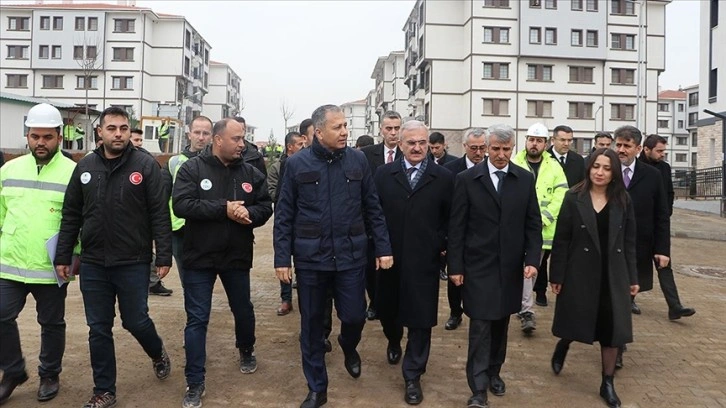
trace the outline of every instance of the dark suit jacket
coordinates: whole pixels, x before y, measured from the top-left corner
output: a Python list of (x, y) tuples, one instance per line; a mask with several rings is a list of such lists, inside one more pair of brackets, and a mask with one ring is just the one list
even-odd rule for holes
[(674, 191), (672, 177), (672, 170), (670, 165), (666, 161), (654, 162), (649, 160), (644, 153), (640, 153), (639, 160), (656, 168), (660, 172), (665, 189), (669, 213), (671, 216), (673, 212), (674, 195)]
[[(450, 162), (454, 161), (458, 159), (458, 157), (452, 155), (447, 152), (446, 152), (443, 157), (439, 160), (437, 164), (442, 165), (442, 166)], [(428, 157), (432, 162), (436, 163), (435, 159), (431, 153), (430, 154), (429, 152)]]
[[(365, 155), (369, 163), (372, 174), (375, 174), (376, 170), (381, 166), (385, 164), (384, 150), (384, 146), (383, 142), (377, 144), (365, 147), (360, 149)], [(400, 149), (396, 147), (395, 159), (399, 159), (401, 157), (402, 153)]]
[(400, 160), (382, 166), (376, 173), (375, 184), (386, 221), (393, 251), (394, 263), (392, 268), (379, 274), (376, 296), (376, 311), (379, 317), (395, 320), (408, 327), (429, 328), (436, 325), (439, 290), (439, 255), (446, 247), (446, 237), (454, 185), (454, 176), (451, 172), (429, 160), (426, 169), (412, 190)]
[(542, 244), (542, 223), (535, 188), (535, 177), (528, 171), (511, 163), (503, 184), (501, 197), (495, 189), (489, 174), (488, 165), (483, 162), (457, 175), (452, 205), (447, 251), (449, 275), (464, 275), (462, 294), (465, 313), (472, 319), (485, 320), (498, 320), (520, 311), (523, 286), (523, 265), (539, 267)]
[(467, 170), (466, 160), (466, 156), (463, 156), (445, 164), (444, 167), (448, 169), (454, 174), (456, 175), (466, 170)]
[(641, 292), (651, 290), (653, 285), (653, 258), (654, 254), (670, 255), (670, 218), (666, 199), (666, 195), (661, 176), (659, 171), (653, 167), (636, 160), (634, 174), (627, 190), (633, 202), (637, 226), (637, 235), (636, 254), (640, 288)]
[[(585, 162), (584, 158), (575, 152), (569, 151), (566, 157), (564, 166), (563, 167), (568, 183), (569, 187), (571, 187), (583, 180), (585, 176)], [(548, 151), (556, 161), (560, 162), (555, 156), (552, 145), (548, 150)]]

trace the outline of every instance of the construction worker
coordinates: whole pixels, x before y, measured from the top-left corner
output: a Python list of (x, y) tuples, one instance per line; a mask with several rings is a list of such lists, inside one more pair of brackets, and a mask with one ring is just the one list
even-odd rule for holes
[(60, 112), (53, 106), (44, 103), (34, 106), (29, 111), (24, 125), (28, 127), (27, 142), (31, 152), (7, 163), (0, 174), (0, 249), (0, 347), (0, 369), (4, 373), (0, 386), (0, 406), (8, 399), (16, 387), (28, 380), (16, 320), (25, 305), (28, 294), (32, 294), (36, 302), (37, 320), (41, 326), (41, 344), (38, 371), (41, 383), (36, 397), (40, 401), (47, 401), (54, 398), (59, 390), (59, 377), (65, 346), (66, 325), (64, 318), (67, 283), (57, 280), (46, 246), (47, 241), (57, 234), (61, 220), (61, 211), (65, 190), (76, 164), (59, 152), (63, 136), (61, 132), (63, 123)]
[(78, 149), (78, 150), (82, 150), (83, 148), (85, 135), (85, 131), (83, 127), (80, 123), (77, 123), (75, 128), (74, 131), (74, 137), (77, 143)]
[(63, 135), (63, 149), (73, 149), (73, 142), (75, 139), (75, 128), (73, 125), (72, 121), (68, 121), (68, 123), (64, 125), (62, 129)]
[(161, 125), (157, 128), (157, 134), (160, 152), (163, 153), (167, 153), (169, 138), (169, 130), (170, 118), (167, 118), (162, 121)]

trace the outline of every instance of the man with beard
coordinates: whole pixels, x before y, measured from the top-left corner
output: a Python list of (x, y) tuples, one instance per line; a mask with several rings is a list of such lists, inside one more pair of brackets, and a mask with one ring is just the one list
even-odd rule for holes
[(531, 278), (525, 278), (522, 299), (522, 307), (519, 313), (522, 331), (526, 334), (531, 334), (536, 328), (536, 322), (533, 309), (533, 288), (537, 295), (537, 304), (541, 306), (547, 306), (547, 300), (545, 292), (547, 285), (547, 262), (552, 246), (558, 214), (568, 187), (567, 179), (562, 168), (551, 155), (545, 154), (548, 130), (542, 123), (536, 123), (528, 128), (525, 148), (513, 158), (512, 163), (530, 171), (535, 176), (535, 185), (542, 223), (542, 257), (536, 282)]
[(151, 359), (155, 376), (161, 380), (168, 378), (171, 370), (169, 357), (148, 313), (148, 268), (152, 258), (152, 243), (155, 243), (157, 272), (161, 278), (167, 275), (172, 262), (170, 216), (159, 165), (153, 157), (134, 148), (130, 142), (129, 115), (125, 109), (110, 106), (100, 114), (98, 130), (103, 142), (102, 146), (79, 162), (66, 189), (55, 261), (56, 272), (62, 277), (68, 277), (73, 248), (81, 231), (82, 247), (80, 271), (81, 290), (89, 333), (90, 358), (94, 382), (93, 395), (83, 408), (106, 408), (116, 405), (116, 361), (113, 337), (115, 307), (117, 299), (123, 327), (133, 335)]
[[(259, 170), (267, 177), (267, 171), (263, 155), (256, 146), (245, 139), (242, 153), (242, 157), (245, 163), (251, 164)], [(242, 117), (234, 117), (235, 120), (242, 125), (243, 129), (243, 136), (246, 135), (246, 120)]]
[(308, 147), (312, 145), (314, 136), (314, 128), (312, 120), (308, 118), (302, 121), (299, 126), (299, 132), (305, 139), (304, 143), (304, 147)]
[(29, 293), (33, 295), (36, 304), (37, 320), (42, 329), (38, 371), (41, 383), (36, 397), (40, 401), (47, 401), (54, 398), (59, 390), (59, 377), (65, 346), (66, 325), (64, 318), (67, 283), (59, 285), (46, 249), (46, 241), (58, 232), (61, 219), (60, 209), (66, 187), (76, 164), (58, 152), (63, 136), (61, 132), (62, 120), (60, 112), (50, 104), (39, 104), (29, 110), (25, 124), (28, 129), (27, 141), (31, 154), (21, 156), (3, 166), (0, 175), (0, 249), (0, 359), (0, 370), (4, 372), (0, 387), (0, 405), (6, 401), (17, 386), (28, 380), (16, 319), (23, 308)]

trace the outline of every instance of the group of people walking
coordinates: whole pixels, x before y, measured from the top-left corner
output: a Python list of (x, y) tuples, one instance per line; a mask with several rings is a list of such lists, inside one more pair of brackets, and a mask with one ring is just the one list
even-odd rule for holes
[(309, 391), (300, 408), (320, 407), (327, 403), (328, 382), (324, 355), (329, 351), (333, 304), (341, 324), (337, 342), (343, 351), (345, 371), (357, 379), (364, 369), (357, 349), (366, 319), (379, 319), (387, 342), (386, 359), (391, 366), (401, 362), (403, 398), (411, 406), (424, 400), (422, 381), (430, 355), (432, 328), (437, 325), (439, 281), (447, 278), (450, 316), (444, 328), (454, 331), (469, 316), (466, 375), (471, 394), (466, 403), (469, 408), (489, 407), (489, 394), (504, 396), (507, 387), (501, 376), (506, 357), (510, 317), (516, 313), (527, 336), (536, 330), (533, 305), (547, 306), (547, 282), (557, 297), (552, 333), (559, 338), (550, 363), (555, 374), (562, 372), (571, 342), (600, 343), (602, 358), (601, 396), (609, 407), (620, 406), (613, 379), (626, 344), (633, 341), (632, 315), (641, 313), (634, 296), (652, 288), (654, 263), (672, 321), (696, 313), (681, 304), (670, 265), (670, 218), (673, 197), (670, 169), (663, 159), (666, 140), (654, 134), (645, 138), (631, 125), (595, 135), (596, 147), (585, 160), (570, 148), (574, 131), (565, 125), (554, 128), (552, 136), (542, 123), (529, 127), (524, 148), (515, 155), (516, 131), (502, 123), (468, 131), (463, 140), (465, 155), (459, 159), (447, 154), (444, 136), (416, 120), (403, 121), (398, 112), (385, 112), (381, 118), (382, 142), (357, 149), (348, 147), (347, 121), (340, 106), (319, 106), (301, 128), (285, 137), (285, 155), (268, 170), (256, 147), (245, 140), (246, 122), (241, 118), (225, 118), (215, 123), (200, 115), (189, 124), (189, 145), (162, 167), (149, 153), (132, 145), (127, 111), (112, 107), (102, 112), (98, 124), (99, 147), (76, 164), (58, 153), (63, 139), (61, 114), (49, 104), (33, 106), (27, 116), (29, 154), (7, 162), (0, 173), (0, 330), (0, 405), (27, 379), (16, 320), (30, 292), (36, 298), (41, 334), (38, 400), (47, 401), (57, 396), (65, 341), (64, 305), (69, 280), (78, 274), (87, 322), (94, 390), (84, 408), (104, 408), (116, 405), (116, 361), (112, 331), (117, 301), (123, 325), (136, 339), (149, 357), (154, 374), (161, 381), (171, 374), (171, 361), (148, 313), (148, 268), (153, 258), (159, 278), (168, 274), (174, 258), (183, 288), (187, 321), (184, 333), (186, 387), (182, 407), (200, 408), (205, 391), (206, 339), (214, 285), (219, 276), (233, 314), (240, 372), (251, 375), (257, 369), (254, 307), (250, 295), (254, 232), (274, 215), (274, 269), (281, 283), (280, 316), (292, 312), (292, 280), (297, 284), (302, 367)]

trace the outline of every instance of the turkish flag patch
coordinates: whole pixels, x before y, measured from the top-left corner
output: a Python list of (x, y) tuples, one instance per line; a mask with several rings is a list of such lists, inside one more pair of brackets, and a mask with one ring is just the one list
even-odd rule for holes
[(129, 181), (134, 185), (139, 185), (143, 181), (143, 177), (141, 173), (139, 172), (132, 172), (129, 177)]
[(241, 184), (243, 190), (247, 193), (251, 193), (253, 190), (253, 188), (251, 184), (246, 182)]

